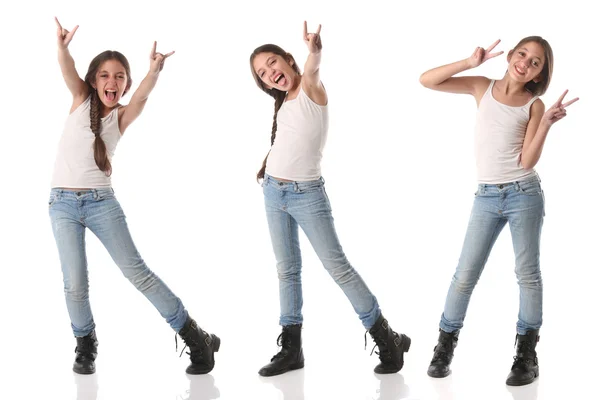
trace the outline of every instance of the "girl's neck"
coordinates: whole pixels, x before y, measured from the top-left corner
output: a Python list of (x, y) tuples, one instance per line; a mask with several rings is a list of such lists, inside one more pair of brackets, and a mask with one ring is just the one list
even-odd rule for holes
[(508, 96), (517, 96), (522, 95), (528, 91), (525, 88), (525, 84), (521, 82), (517, 82), (510, 77), (507, 72), (504, 77), (499, 81), (497, 81), (498, 85), (495, 87), (499, 90), (504, 94)]
[(289, 93), (295, 93), (299, 87), (301, 82), (302, 76), (298, 74), (297, 73), (294, 77), (294, 80), (292, 88), (287, 92)]

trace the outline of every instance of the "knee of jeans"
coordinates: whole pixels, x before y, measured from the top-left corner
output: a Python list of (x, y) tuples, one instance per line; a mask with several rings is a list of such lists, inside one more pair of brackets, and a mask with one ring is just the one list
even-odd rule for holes
[(479, 279), (479, 276), (471, 276), (463, 274), (455, 274), (452, 279), (452, 286), (458, 291), (462, 293), (469, 294), (472, 292)]
[(524, 272), (517, 270), (516, 273), (518, 284), (523, 287), (542, 287), (543, 284), (540, 270), (538, 268), (528, 272)]
[(288, 261), (284, 262), (277, 262), (277, 269), (278, 279), (284, 281), (290, 281), (299, 280), (301, 273), (301, 266), (300, 262), (294, 261), (291, 262)]
[(64, 287), (64, 292), (67, 299), (74, 301), (83, 301), (89, 299), (89, 286), (86, 284), (66, 284)]
[(136, 257), (131, 259), (124, 262), (120, 262), (119, 266), (121, 269), (124, 276), (133, 283), (135, 284), (136, 282), (145, 280), (152, 273), (146, 265), (144, 261), (140, 257)]
[(348, 282), (352, 280), (357, 273), (346, 258), (343, 257), (337, 260), (333, 260), (325, 261), (324, 265), (326, 269), (335, 282), (339, 284), (343, 284)]

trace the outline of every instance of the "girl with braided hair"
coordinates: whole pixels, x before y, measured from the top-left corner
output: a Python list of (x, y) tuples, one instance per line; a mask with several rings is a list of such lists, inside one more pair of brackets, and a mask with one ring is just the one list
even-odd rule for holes
[(403, 353), (408, 351), (411, 341), (408, 336), (394, 332), (382, 314), (376, 298), (349, 262), (339, 242), (334, 226), (331, 206), (325, 190), (320, 165), (328, 129), (328, 97), (320, 78), (321, 45), (320, 26), (315, 33), (309, 33), (304, 21), (304, 40), (310, 52), (302, 74), (293, 56), (276, 45), (268, 44), (256, 48), (250, 56), (250, 67), (257, 86), (276, 100), (271, 138), (271, 149), (257, 175), (262, 182), (269, 230), (276, 259), (279, 284), (282, 333), (277, 340), (282, 349), (258, 373), (263, 376), (273, 376), (304, 367), (304, 360), (301, 339), (303, 300), (301, 278), (301, 261), (298, 232), (298, 227), (302, 228), (327, 271), (343, 291), (378, 347), (381, 362), (375, 369), (375, 373), (397, 373), (404, 365)]
[(68, 48), (78, 26), (70, 32), (62, 27), (56, 18), (59, 63), (66, 84), (72, 95), (73, 101), (58, 148), (54, 169), (49, 206), (49, 212), (62, 268), (67, 307), (77, 344), (73, 370), (80, 374), (94, 374), (98, 343), (88, 295), (88, 277), (84, 238), (86, 228), (90, 229), (100, 240), (125, 276), (156, 308), (174, 330), (179, 334), (190, 349), (191, 363), (185, 371), (190, 374), (206, 374), (214, 368), (214, 352), (219, 351), (220, 338), (202, 330), (188, 314), (181, 301), (156, 274), (149, 269), (136, 249), (127, 226), (124, 214), (111, 186), (111, 160), (118, 142), (131, 123), (141, 114), (166, 60), (173, 52), (162, 54), (157, 52), (155, 41), (150, 56), (150, 69), (127, 105), (123, 106), (118, 101), (131, 89), (132, 81), (128, 60), (118, 51), (105, 51), (92, 59), (84, 81), (79, 77)]

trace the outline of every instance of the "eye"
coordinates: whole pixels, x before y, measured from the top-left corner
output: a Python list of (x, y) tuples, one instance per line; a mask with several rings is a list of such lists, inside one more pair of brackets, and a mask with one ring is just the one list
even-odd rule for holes
[(519, 50), (518, 54), (523, 57), (525, 55), (524, 52), (520, 51)]
[(275, 59), (271, 59), (269, 62), (269, 66), (271, 66), (275, 63)]
[(262, 79), (263, 78), (265, 73), (263, 72), (265, 71), (261, 72), (260, 71), (259, 75)]

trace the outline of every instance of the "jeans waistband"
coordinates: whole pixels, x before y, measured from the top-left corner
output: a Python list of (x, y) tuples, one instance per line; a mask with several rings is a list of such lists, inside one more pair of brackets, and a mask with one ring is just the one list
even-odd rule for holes
[(113, 195), (114, 191), (111, 187), (106, 188), (90, 189), (72, 190), (74, 189), (55, 188), (51, 188), (51, 195), (53, 195), (57, 198), (69, 198), (80, 199), (88, 197), (89, 198), (97, 199), (105, 197), (108, 195)]
[(325, 181), (323, 177), (321, 177), (317, 180), (307, 181), (287, 181), (279, 180), (265, 173), (264, 179), (262, 184), (263, 186), (268, 185), (276, 187), (282, 190), (289, 190), (291, 189), (298, 192), (318, 186), (324, 185)]

